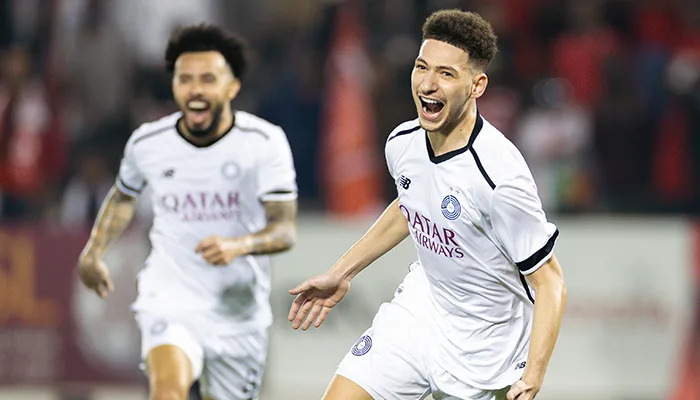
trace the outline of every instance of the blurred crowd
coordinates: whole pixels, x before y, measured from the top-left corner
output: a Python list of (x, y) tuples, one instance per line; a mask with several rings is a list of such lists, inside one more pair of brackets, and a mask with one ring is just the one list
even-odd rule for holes
[[(700, 2), (689, 0), (358, 0), (360, 39), (369, 60), (363, 72), (374, 117), (373, 151), (382, 161), (384, 139), (398, 123), (416, 117), (408, 79), (419, 47), (421, 21), (434, 9), (455, 7), (476, 11), (492, 23), (499, 38), (499, 54), (490, 68), (487, 94), (477, 102), (480, 112), (517, 144), (531, 167), (546, 210), (553, 213), (582, 213), (591, 212), (700, 214)], [(162, 60), (168, 36), (178, 26), (205, 21), (221, 24), (247, 39), (252, 67), (234, 107), (259, 115), (285, 128), (295, 157), (302, 210), (324, 210), (324, 193), (321, 187), (323, 120), (327, 107), (328, 59), (340, 1), (304, 0), (119, 0), (1, 0), (0, 11), (0, 220), (43, 220), (64, 225), (89, 226), (116, 173), (125, 141), (136, 126), (177, 110), (170, 94), (170, 81)], [(389, 200), (397, 193), (384, 171), (383, 196)]]

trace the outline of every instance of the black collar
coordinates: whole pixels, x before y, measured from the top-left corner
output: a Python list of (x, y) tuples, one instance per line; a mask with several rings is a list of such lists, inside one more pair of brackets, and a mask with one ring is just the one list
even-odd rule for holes
[(187, 142), (193, 146), (200, 148), (208, 147), (214, 144), (220, 140), (232, 131), (235, 124), (235, 112), (233, 112), (231, 125), (228, 128), (223, 134), (211, 141), (207, 143), (196, 143), (190, 140), (190, 138), (185, 135), (182, 131), (180, 127), (180, 123), (183, 117), (178, 118), (176, 122), (176, 130), (179, 135)]
[(483, 119), (477, 110), (476, 120), (468, 142), (464, 147), (436, 156), (433, 150), (428, 136), (428, 132), (426, 130), (425, 135), (426, 145), (430, 161), (436, 164), (446, 161), (456, 156), (465, 152), (471, 148), (477, 136), (481, 130), (483, 126)]

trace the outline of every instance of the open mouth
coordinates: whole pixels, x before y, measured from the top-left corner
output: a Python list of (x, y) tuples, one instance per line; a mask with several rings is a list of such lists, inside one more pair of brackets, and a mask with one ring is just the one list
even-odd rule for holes
[(419, 96), (420, 101), (423, 114), (427, 119), (432, 120), (437, 120), (440, 116), (444, 108), (444, 104), (442, 101)]
[(210, 104), (206, 101), (202, 100), (190, 100), (187, 104), (187, 110), (190, 115), (190, 121), (196, 125), (203, 124), (206, 120), (210, 108)]

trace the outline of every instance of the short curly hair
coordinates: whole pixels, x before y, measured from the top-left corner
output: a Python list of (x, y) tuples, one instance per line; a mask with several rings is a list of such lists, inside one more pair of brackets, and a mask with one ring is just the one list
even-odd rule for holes
[(490, 24), (479, 15), (472, 12), (467, 12), (455, 9), (436, 11), (428, 17), (422, 27), (423, 40), (432, 39), (450, 44), (467, 52), (471, 63), (483, 71), (495, 57), (497, 52), (497, 38)]
[(166, 68), (169, 72), (173, 72), (177, 59), (181, 54), (190, 52), (216, 51), (222, 54), (232, 71), (235, 77), (242, 79), (246, 73), (247, 65), (245, 43), (242, 39), (235, 35), (227, 32), (216, 25), (202, 24), (185, 27), (174, 33), (169, 40), (165, 54)]

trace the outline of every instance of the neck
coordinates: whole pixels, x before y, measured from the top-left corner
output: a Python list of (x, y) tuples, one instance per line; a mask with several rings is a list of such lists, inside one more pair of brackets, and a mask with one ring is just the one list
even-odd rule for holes
[(233, 112), (231, 107), (228, 106), (223, 109), (216, 128), (209, 134), (205, 136), (196, 136), (191, 134), (183, 117), (179, 122), (181, 131), (187, 140), (198, 145), (206, 145), (217, 140), (227, 132), (232, 127), (234, 120)]
[(477, 111), (475, 101), (469, 101), (462, 117), (453, 125), (444, 127), (438, 131), (428, 132), (428, 136), (435, 155), (438, 156), (463, 147), (468, 143), (475, 125), (477, 116)]

